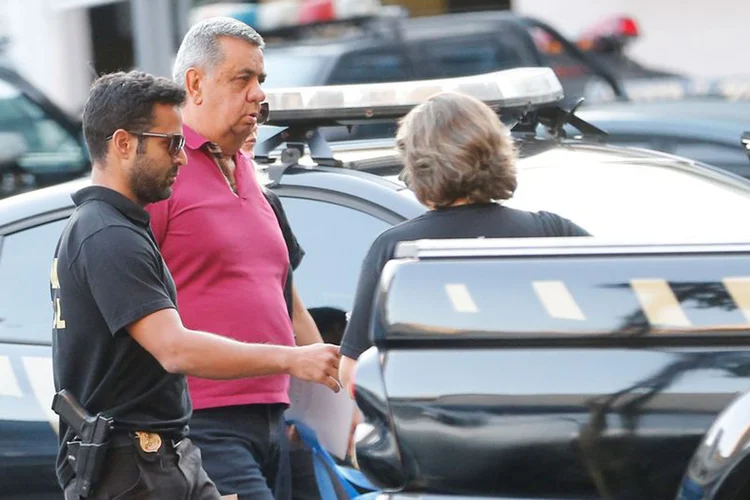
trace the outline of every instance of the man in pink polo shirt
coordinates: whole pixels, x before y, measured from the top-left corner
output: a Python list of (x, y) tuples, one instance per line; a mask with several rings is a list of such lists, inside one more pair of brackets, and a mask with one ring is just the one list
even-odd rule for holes
[[(295, 340), (284, 291), (290, 266), (289, 254), (276, 215), (266, 199), (248, 159), (239, 150), (257, 122), (260, 104), (266, 97), (260, 86), (264, 79), (263, 38), (242, 22), (226, 18), (211, 18), (193, 26), (183, 40), (175, 60), (174, 80), (184, 86), (188, 96), (183, 111), (188, 163), (180, 173), (170, 199), (150, 206), (152, 227), (163, 256), (175, 280), (184, 323), (190, 327), (204, 329), (245, 342), (293, 346)], [(204, 467), (223, 495), (237, 494), (240, 499), (290, 498), (287, 446), (283, 413), (288, 404), (289, 376), (281, 375), (231, 381), (215, 381), (190, 377), (188, 383), (194, 407), (189, 436), (202, 451)], [(317, 342), (319, 338), (297, 339), (298, 344)], [(336, 380), (330, 379), (330, 387), (335, 388)]]

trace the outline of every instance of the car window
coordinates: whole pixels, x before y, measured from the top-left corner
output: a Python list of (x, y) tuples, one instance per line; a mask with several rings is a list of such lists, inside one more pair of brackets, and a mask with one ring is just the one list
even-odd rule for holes
[(424, 52), (437, 72), (430, 77), (454, 77), (485, 73), (522, 66), (529, 65), (529, 59), (524, 59), (522, 46), (516, 45), (511, 45), (511, 41), (505, 41), (492, 38), (479, 38), (475, 37), (470, 39), (437, 41), (431, 42), (424, 47)]
[(282, 50), (267, 50), (264, 54), (264, 67), (267, 77), (263, 85), (265, 89), (292, 87), (302, 87), (323, 84), (320, 80), (322, 71), (330, 65), (328, 57), (311, 55), (308, 51), (301, 53)]
[(50, 271), (55, 247), (68, 219), (64, 219), (24, 230), (5, 237), (2, 241), (0, 257), (0, 341), (21, 342), (50, 342), (53, 316), (49, 289)]
[(647, 239), (660, 240), (666, 237), (690, 240), (697, 239), (750, 240), (750, 229), (736, 221), (750, 209), (750, 190), (682, 166), (673, 160), (611, 161), (596, 154), (578, 153), (555, 150), (522, 161), (519, 169), (518, 188), (508, 205), (528, 210), (546, 210), (555, 212), (577, 223), (596, 236), (620, 239)]
[(383, 231), (389, 228), (391, 224), (361, 211), (341, 205), (316, 200), (287, 197), (283, 197), (282, 202), (295, 235), (307, 254), (295, 274), (295, 283), (305, 305), (309, 308), (332, 307), (347, 312), (351, 309), (362, 261), (372, 242)]
[(403, 55), (394, 52), (380, 51), (378, 53), (356, 52), (342, 57), (327, 83), (332, 85), (366, 83), (404, 81), (409, 79), (408, 63)]
[(54, 183), (55, 179), (70, 174), (82, 173), (88, 162), (86, 153), (81, 142), (15, 86), (0, 78), (0, 181), (0, 196), (26, 191), (42, 185)]

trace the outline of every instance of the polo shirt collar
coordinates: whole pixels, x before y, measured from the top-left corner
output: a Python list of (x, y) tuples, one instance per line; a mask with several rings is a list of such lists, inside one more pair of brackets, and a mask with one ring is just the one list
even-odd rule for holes
[[(186, 141), (185, 143), (187, 148), (193, 150), (201, 150), (205, 144), (212, 143), (213, 142), (203, 136), (199, 133), (191, 128), (187, 125), (183, 124), (183, 133), (185, 136)], [(239, 151), (232, 157), (236, 159), (240, 154), (241, 150), (237, 150)]]
[(76, 192), (71, 196), (76, 206), (79, 206), (89, 201), (98, 200), (107, 203), (115, 208), (129, 219), (137, 223), (147, 226), (150, 222), (150, 215), (145, 209), (117, 191), (102, 186), (94, 185), (83, 188)]
[(187, 125), (183, 124), (183, 132), (185, 136), (186, 141), (185, 143), (187, 148), (194, 150), (198, 150), (202, 148), (205, 144), (211, 142), (206, 138), (196, 131), (191, 128)]

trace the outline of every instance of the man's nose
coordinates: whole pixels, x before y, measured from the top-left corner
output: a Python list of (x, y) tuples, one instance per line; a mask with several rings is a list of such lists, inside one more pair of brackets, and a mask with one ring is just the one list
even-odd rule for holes
[(187, 163), (187, 156), (184, 148), (182, 148), (179, 152), (176, 158), (176, 162), (179, 167), (184, 167)]
[(248, 102), (260, 102), (265, 101), (266, 97), (265, 93), (260, 85), (257, 85), (252, 91), (248, 93)]

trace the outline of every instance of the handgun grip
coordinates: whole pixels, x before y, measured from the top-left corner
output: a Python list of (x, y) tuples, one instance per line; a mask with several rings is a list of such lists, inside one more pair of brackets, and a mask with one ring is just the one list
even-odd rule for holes
[(77, 435), (82, 436), (84, 428), (86, 422), (92, 418), (87, 412), (67, 390), (63, 389), (53, 397), (52, 410), (61, 417), (61, 418), (68, 426), (74, 430)]

